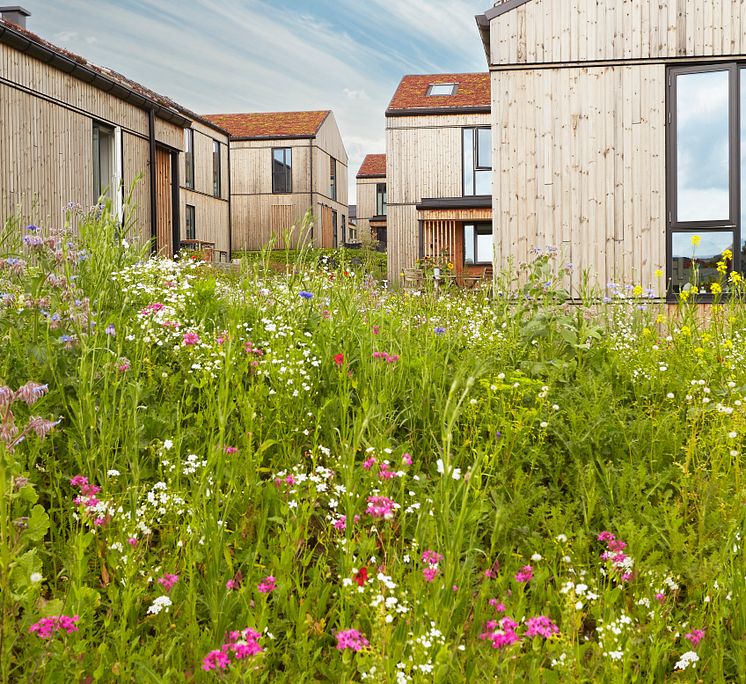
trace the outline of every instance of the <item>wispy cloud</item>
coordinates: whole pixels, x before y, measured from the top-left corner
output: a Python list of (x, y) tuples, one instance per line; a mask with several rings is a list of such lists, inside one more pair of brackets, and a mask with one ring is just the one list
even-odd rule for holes
[(196, 111), (213, 112), (298, 110), (328, 108), (335, 111), (349, 156), (350, 196), (354, 199), (354, 176), (366, 153), (384, 151), (384, 111), (403, 73), (485, 70), (486, 66), (473, 16), (491, 3), (480, 0), (316, 0), (312, 4), (289, 0), (133, 0), (124, 3), (111, 0), (58, 0), (52, 4), (41, 0), (27, 0), (23, 3), (32, 13), (29, 28), (98, 64), (113, 68)]

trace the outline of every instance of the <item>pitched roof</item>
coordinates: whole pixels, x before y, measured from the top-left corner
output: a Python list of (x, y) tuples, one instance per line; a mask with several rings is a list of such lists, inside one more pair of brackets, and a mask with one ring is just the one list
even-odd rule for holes
[[(409, 115), (426, 114), (457, 111), (478, 112), (489, 113), (491, 105), (490, 73), (414, 75), (408, 75), (403, 77), (386, 111), (386, 116)], [(438, 84), (455, 84), (456, 89), (453, 95), (428, 95), (430, 86)]]
[(311, 138), (315, 137), (327, 117), (332, 113), (329, 109), (318, 111), (217, 114), (205, 115), (205, 118), (228, 131), (231, 137), (235, 139), (272, 139), (295, 138)]
[(160, 94), (138, 83), (111, 69), (93, 64), (84, 57), (53, 44), (34, 33), (15, 24), (0, 18), (0, 42), (7, 44), (92, 85), (142, 108), (149, 108), (154, 105), (156, 109), (156, 115), (179, 125), (188, 125), (184, 118), (199, 121), (214, 128), (219, 128), (170, 98)]
[(365, 157), (357, 174), (357, 179), (364, 178), (380, 178), (386, 176), (386, 154), (370, 154)]

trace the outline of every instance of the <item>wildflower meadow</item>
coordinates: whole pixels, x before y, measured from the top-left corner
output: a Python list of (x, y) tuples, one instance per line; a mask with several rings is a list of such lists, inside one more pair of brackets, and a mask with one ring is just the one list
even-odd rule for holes
[(746, 427), (746, 319), (741, 282), (728, 282), (726, 253), (714, 304), (703, 313), (690, 296), (671, 309), (643, 289), (656, 283), (612, 283), (602, 299), (568, 304), (561, 254), (546, 248), (481, 292), (390, 291), (344, 255), (322, 263), (301, 249), (279, 274), (259, 258), (231, 272), (190, 260), (146, 259), (142, 248), (129, 243), (105, 208), (69, 216), (77, 230), (8, 224), (0, 237), (0, 682), (629, 682), (746, 680), (743, 443)]

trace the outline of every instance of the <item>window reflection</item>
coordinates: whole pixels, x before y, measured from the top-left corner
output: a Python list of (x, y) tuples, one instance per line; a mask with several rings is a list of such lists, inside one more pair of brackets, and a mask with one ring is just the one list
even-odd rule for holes
[[(722, 254), (725, 249), (733, 250), (733, 233), (729, 231), (708, 231), (704, 230), (699, 233), (682, 232), (672, 233), (672, 266), (671, 275), (673, 291), (677, 291), (683, 288), (688, 283), (694, 283), (694, 266), (698, 271), (696, 283), (698, 287), (707, 286), (720, 278), (717, 268), (717, 263), (722, 260)], [(694, 245), (691, 238), (695, 235), (699, 237), (699, 244)]]
[(729, 71), (714, 71), (677, 75), (676, 121), (677, 129), (677, 169), (678, 187), (677, 218), (679, 222), (725, 220), (730, 216), (729, 176), (730, 172), (729, 143)]

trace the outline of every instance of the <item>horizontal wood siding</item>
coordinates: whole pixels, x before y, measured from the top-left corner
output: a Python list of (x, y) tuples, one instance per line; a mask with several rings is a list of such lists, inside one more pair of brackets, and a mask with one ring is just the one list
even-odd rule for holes
[(552, 69), (492, 72), (494, 126), (493, 131), (495, 190), (493, 204), (497, 267), (529, 261), (533, 247), (558, 246), (563, 264), (573, 263), (572, 285), (577, 295), (582, 270), (589, 269), (594, 283), (604, 286), (609, 281), (655, 285), (654, 270), (665, 267), (665, 65)]
[(491, 25), (491, 62), (496, 65), (558, 63), (589, 61), (692, 57), (709, 57), (746, 54), (746, 3), (742, 0), (668, 0), (664, 2), (647, 0), (531, 0), (525, 4), (492, 20)]
[(491, 125), (491, 114), (452, 115), (407, 117), (392, 117), (387, 119), (386, 141), (387, 157), (387, 175), (389, 279), (397, 284), (402, 270), (413, 267), (419, 255), (419, 229), (416, 205), (426, 198), (460, 197), (462, 193), (462, 129), (468, 127)]

